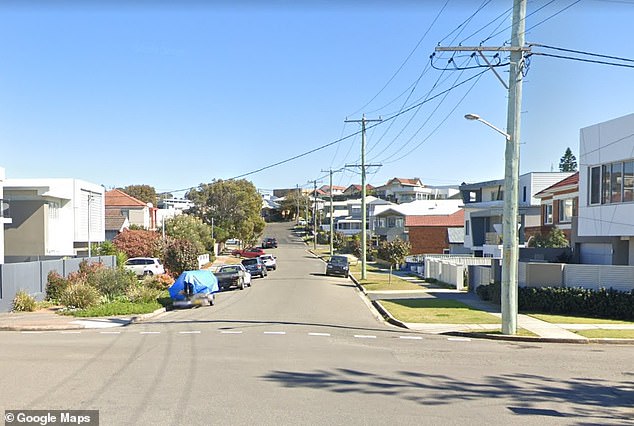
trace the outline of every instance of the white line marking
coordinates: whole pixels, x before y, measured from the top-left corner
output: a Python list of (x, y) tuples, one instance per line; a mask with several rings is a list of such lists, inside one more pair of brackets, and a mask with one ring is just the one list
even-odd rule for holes
[(467, 342), (472, 340), (470, 338), (458, 337), (450, 337), (446, 339), (449, 341), (456, 341)]
[(240, 331), (235, 331), (223, 330), (222, 329), (221, 334), (241, 334), (244, 332)]
[(100, 334), (119, 334), (122, 332), (118, 331), (101, 331)]
[(314, 333), (310, 332), (309, 334), (308, 332), (308, 335), (313, 336), (325, 336), (327, 337), (332, 335), (329, 333)]
[(78, 331), (62, 331), (59, 333), (64, 334), (79, 334), (82, 332)]
[(370, 339), (376, 339), (376, 336), (372, 335), (354, 335), (355, 338)]
[(21, 331), (22, 334), (43, 334), (43, 331)]
[(400, 339), (413, 340), (422, 340), (423, 338), (419, 336), (399, 336)]
[(179, 334), (199, 334), (202, 332), (200, 331), (180, 331)]
[(273, 335), (284, 335), (287, 333), (283, 331), (266, 331), (262, 333), (264, 334)]
[(158, 331), (142, 331), (144, 332), (140, 332), (140, 334), (160, 334), (160, 332)]

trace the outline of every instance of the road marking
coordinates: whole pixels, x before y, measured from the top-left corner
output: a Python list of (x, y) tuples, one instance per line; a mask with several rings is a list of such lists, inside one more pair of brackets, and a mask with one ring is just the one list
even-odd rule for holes
[(241, 334), (244, 332), (240, 331), (223, 330), (222, 329), (221, 334)]
[(329, 333), (314, 333), (310, 332), (309, 334), (308, 332), (308, 335), (313, 336), (324, 336), (328, 337), (332, 335)]
[(144, 331), (140, 332), (140, 334), (160, 334), (160, 332), (158, 331)]
[(422, 340), (423, 338), (419, 336), (399, 336), (400, 339), (413, 340)]
[(122, 332), (118, 331), (101, 331), (100, 334), (119, 334)]
[(472, 340), (470, 338), (460, 337), (450, 337), (446, 339), (449, 341), (456, 341), (467, 342)]
[(264, 334), (273, 335), (284, 335), (287, 333), (283, 331), (266, 331), (262, 333)]
[(200, 331), (180, 331), (179, 334), (199, 334), (202, 332)]
[(21, 331), (22, 334), (43, 334), (43, 331)]
[(82, 332), (78, 331), (60, 331), (61, 334), (79, 334)]
[(376, 339), (376, 336), (372, 335), (354, 335), (355, 338), (368, 339)]

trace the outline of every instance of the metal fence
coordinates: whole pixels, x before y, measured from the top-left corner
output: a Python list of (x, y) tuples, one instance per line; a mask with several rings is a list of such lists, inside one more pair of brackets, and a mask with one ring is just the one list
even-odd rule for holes
[(455, 286), (457, 290), (463, 290), (467, 284), (465, 281), (468, 266), (481, 265), (487, 265), (489, 268), (491, 264), (491, 258), (456, 256), (446, 257), (430, 256), (425, 257), (424, 278), (432, 278), (450, 285)]
[(70, 273), (78, 271), (80, 264), (84, 259), (92, 263), (99, 262), (110, 268), (116, 266), (116, 256), (97, 256), (99, 257), (81, 258), (74, 258), (62, 260), (54, 260), (27, 262), (4, 264), (0, 264), (0, 312), (9, 312), (12, 308), (12, 302), (17, 292), (22, 290), (34, 296), (37, 300), (41, 300), (45, 297), (45, 293), (48, 275), (51, 271), (55, 271), (66, 278)]

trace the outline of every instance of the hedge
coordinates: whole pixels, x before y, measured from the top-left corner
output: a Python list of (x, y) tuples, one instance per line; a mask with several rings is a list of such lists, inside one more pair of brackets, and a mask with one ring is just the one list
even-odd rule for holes
[[(593, 290), (576, 287), (518, 287), (518, 309), (522, 311), (600, 318), (622, 320), (634, 320), (634, 290), (627, 292), (610, 289)], [(483, 286), (479, 286), (476, 290), (481, 299), (500, 304), (501, 299), (500, 290), (500, 283)]]

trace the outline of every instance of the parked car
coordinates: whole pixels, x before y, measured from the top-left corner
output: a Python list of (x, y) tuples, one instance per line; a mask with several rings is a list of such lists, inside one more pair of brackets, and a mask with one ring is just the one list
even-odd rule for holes
[(215, 293), (219, 291), (218, 280), (210, 270), (195, 270), (193, 271), (184, 271), (168, 289), (174, 307), (180, 307), (184, 308), (205, 305), (212, 306), (215, 302)]
[(268, 271), (269, 270), (276, 270), (277, 265), (276, 258), (276, 257), (270, 254), (268, 254), (260, 256), (260, 258), (264, 264)]
[(242, 260), (242, 264), (252, 276), (259, 276), (263, 279), (267, 274), (267, 268), (259, 257), (253, 258), (247, 258)]
[(334, 275), (339, 275), (343, 276), (348, 279), (349, 275), (349, 264), (347, 256), (338, 255), (334, 255), (328, 260), (326, 268), (325, 276)]
[(241, 249), (237, 249), (232, 251), (231, 254), (237, 256), (249, 258), (254, 258), (266, 254), (261, 248), (253, 247), (249, 247), (251, 248)]
[(135, 273), (138, 277), (148, 275), (153, 275), (164, 274), (165, 270), (160, 259), (156, 258), (144, 257), (137, 257), (135, 258), (131, 258), (126, 261), (124, 265), (124, 268), (131, 271)]
[(262, 242), (261, 246), (263, 249), (270, 248), (276, 248), (278, 247), (278, 243), (276, 239), (277, 238), (267, 237)]
[(251, 275), (242, 264), (232, 264), (228, 265), (221, 265), (214, 274), (218, 280), (218, 283), (221, 290), (225, 290), (235, 286), (241, 290), (251, 285)]

